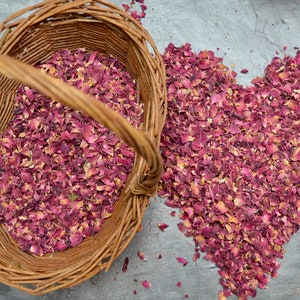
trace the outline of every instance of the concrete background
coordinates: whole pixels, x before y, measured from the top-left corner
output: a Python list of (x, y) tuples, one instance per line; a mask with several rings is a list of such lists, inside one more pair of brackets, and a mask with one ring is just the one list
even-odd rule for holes
[[(196, 52), (207, 49), (215, 51), (217, 56), (224, 56), (224, 63), (238, 73), (238, 81), (245, 85), (249, 84), (252, 78), (262, 74), (265, 67), (278, 52), (283, 56), (283, 46), (287, 46), (287, 53), (295, 54), (294, 46), (300, 47), (299, 31), (300, 27), (300, 1), (296, 0), (152, 0), (145, 1), (148, 7), (146, 19), (142, 22), (151, 34), (161, 53), (171, 41), (177, 46), (189, 41)], [(194, 263), (192, 259), (194, 248), (193, 241), (184, 237), (177, 228), (178, 218), (169, 216), (171, 209), (165, 206), (161, 199), (153, 199), (146, 213), (143, 224), (144, 230), (136, 235), (135, 239), (114, 264), (108, 273), (103, 272), (84, 283), (72, 288), (58, 291), (42, 296), (34, 297), (4, 285), (0, 283), (0, 300), (52, 300), (62, 299), (66, 300), (81, 299), (85, 300), (104, 299), (116, 300), (121, 299), (142, 299), (146, 300), (159, 299), (173, 300), (184, 299), (187, 294), (191, 300), (216, 300), (221, 287), (218, 283), (219, 276), (215, 265), (202, 259)], [(279, 271), (279, 278), (271, 281), (268, 289), (258, 291), (257, 300), (293, 300), (300, 299), (300, 237), (298, 233), (286, 246), (286, 252)], [(17, 10), (38, 2), (34, 0), (20, 0), (16, 1), (0, 0), (0, 21)], [(175, 260), (178, 256), (187, 258), (189, 263), (184, 267)], [(166, 222), (169, 226), (163, 233), (156, 227), (159, 222)], [(128, 272), (122, 272), (122, 268), (125, 257), (129, 257)], [(147, 279), (153, 286), (146, 290), (140, 283)], [(144, 252), (146, 261), (141, 261), (137, 254), (138, 250)], [(240, 74), (239, 71), (244, 68), (249, 69), (249, 74)], [(117, 5), (131, 0), (112, 0)], [(183, 283), (181, 287), (175, 286), (179, 280)], [(231, 296), (230, 300), (237, 299)], [(132, 294), (135, 289), (137, 294)], [(162, 258), (158, 259), (159, 254)]]

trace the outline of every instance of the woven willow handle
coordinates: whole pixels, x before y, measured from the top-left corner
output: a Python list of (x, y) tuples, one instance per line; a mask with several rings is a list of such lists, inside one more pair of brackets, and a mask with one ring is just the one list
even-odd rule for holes
[(162, 164), (161, 157), (154, 144), (145, 133), (136, 129), (126, 120), (116, 112), (109, 108), (104, 104), (90, 96), (56, 78), (50, 76), (33, 67), (6, 55), (0, 55), (0, 73), (9, 78), (30, 86), (38, 90), (52, 99), (79, 111), (86, 113), (95, 120), (101, 123), (113, 132), (126, 143), (134, 148), (136, 152), (144, 158), (148, 165), (148, 171), (142, 176), (133, 178), (130, 189), (134, 194), (141, 194), (152, 195), (156, 190), (156, 186), (160, 178), (162, 170)]

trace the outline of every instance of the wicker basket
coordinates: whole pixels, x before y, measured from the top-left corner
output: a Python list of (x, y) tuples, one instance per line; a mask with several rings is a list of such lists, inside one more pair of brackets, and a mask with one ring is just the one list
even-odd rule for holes
[[(100, 232), (86, 239), (76, 247), (40, 257), (20, 250), (5, 230), (4, 226), (0, 225), (0, 282), (34, 295), (44, 294), (59, 289), (73, 286), (88, 279), (100, 271), (108, 268), (127, 246), (141, 226), (142, 219), (150, 197), (155, 194), (162, 169), (161, 159), (159, 153), (160, 137), (166, 114), (166, 101), (165, 72), (162, 59), (152, 39), (139, 23), (118, 7), (104, 1), (76, 0), (50, 0), (27, 8), (12, 15), (0, 25), (0, 103), (0, 132), (6, 129), (8, 122), (12, 119), (15, 94), (22, 82), (29, 85), (55, 100), (88, 114), (111, 130), (135, 150), (135, 160), (121, 197), (117, 203), (113, 214), (104, 224)], [(74, 88), (63, 83), (59, 80), (46, 75), (42, 76), (40, 71), (31, 66), (38, 61), (42, 62), (46, 60), (56, 51), (67, 48), (73, 50), (83, 47), (89, 51), (94, 51), (115, 56), (126, 68), (136, 80), (139, 99), (144, 102), (144, 113), (143, 128), (136, 130), (122, 117), (98, 101)]]

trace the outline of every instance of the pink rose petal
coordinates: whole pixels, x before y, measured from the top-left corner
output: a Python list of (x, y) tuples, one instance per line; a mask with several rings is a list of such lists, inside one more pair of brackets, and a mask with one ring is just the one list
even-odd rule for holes
[(177, 257), (176, 260), (184, 266), (186, 266), (188, 263), (187, 259), (186, 259), (182, 257)]
[(143, 287), (147, 289), (151, 287), (152, 285), (149, 281), (145, 280), (143, 280), (142, 283)]
[(166, 231), (164, 230), (166, 229), (170, 226), (167, 224), (163, 223), (159, 223), (157, 224), (158, 228), (162, 231)]

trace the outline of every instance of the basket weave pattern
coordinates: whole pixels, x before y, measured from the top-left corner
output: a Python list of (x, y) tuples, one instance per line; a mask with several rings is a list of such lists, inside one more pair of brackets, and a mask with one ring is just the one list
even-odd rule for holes
[[(8, 122), (12, 119), (15, 95), (19, 86), (24, 83), (33, 87), (53, 99), (89, 115), (106, 126), (135, 150), (135, 160), (120, 199), (117, 203), (113, 214), (104, 224), (100, 232), (86, 239), (77, 247), (39, 257), (22, 251), (8, 234), (2, 224), (0, 227), (0, 282), (34, 295), (40, 295), (59, 289), (73, 286), (88, 279), (104, 269), (108, 270), (112, 263), (125, 249), (141, 226), (143, 216), (149, 201), (149, 197), (155, 194), (162, 170), (162, 164), (159, 152), (160, 136), (165, 120), (167, 107), (166, 102), (165, 72), (163, 62), (153, 41), (146, 30), (123, 10), (105, 1), (68, 0), (51, 0), (29, 7), (10, 16), (0, 26), (0, 108), (0, 133), (7, 128)], [(144, 112), (143, 127), (138, 130), (134, 128), (121, 116), (93, 98), (68, 85), (37, 70), (30, 65), (47, 60), (53, 53), (66, 48), (73, 50), (80, 48), (114, 56), (121, 62), (136, 80), (138, 99), (144, 103)]]

